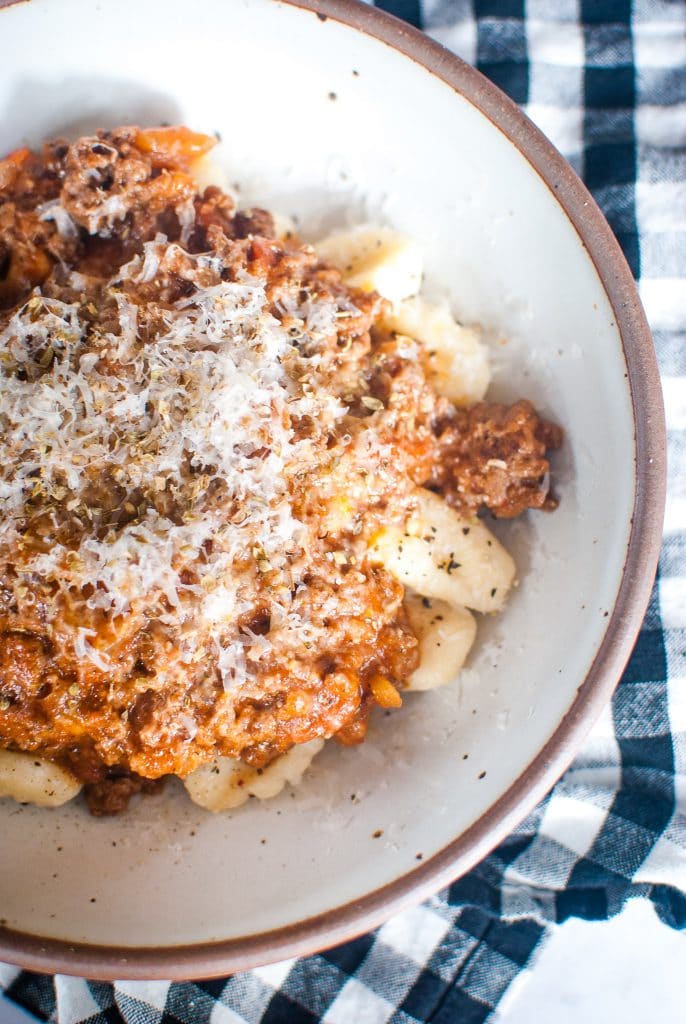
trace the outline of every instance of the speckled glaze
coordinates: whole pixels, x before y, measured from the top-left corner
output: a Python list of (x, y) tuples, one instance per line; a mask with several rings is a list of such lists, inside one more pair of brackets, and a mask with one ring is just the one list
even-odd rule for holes
[(186, 122), (200, 130), (220, 130), (230, 181), (240, 184), (242, 197), (296, 215), (306, 238), (337, 225), (374, 217), (409, 233), (426, 247), (428, 293), (447, 295), (461, 319), (483, 323), (493, 344), (496, 397), (529, 396), (566, 428), (567, 442), (554, 467), (560, 510), (498, 527), (518, 563), (520, 585), (504, 615), (482, 623), (470, 667), (455, 684), (438, 693), (409, 695), (401, 712), (377, 719), (361, 749), (326, 748), (298, 791), (215, 818), (188, 804), (178, 785), (111, 821), (90, 819), (79, 802), (54, 812), (0, 802), (0, 852), (2, 856), (0, 958), (32, 968), (108, 979), (209, 977), (324, 948), (370, 928), (407, 904), (425, 898), (475, 864), (518, 822), (564, 770), (615, 686), (642, 620), (658, 555), (665, 487), (664, 424), (657, 366), (647, 326), (628, 267), (603, 217), (568, 165), (512, 103), (477, 73), (426, 37), (375, 9), (352, 1), (196, 0), (191, 9), (181, 0), (95, 4), (81, 0), (0, 2), (0, 151), (62, 133), (125, 122)]

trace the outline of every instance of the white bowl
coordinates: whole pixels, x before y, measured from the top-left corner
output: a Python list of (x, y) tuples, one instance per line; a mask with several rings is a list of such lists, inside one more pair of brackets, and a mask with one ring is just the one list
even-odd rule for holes
[(554, 463), (560, 508), (501, 528), (519, 566), (521, 583), (504, 614), (482, 624), (471, 666), (454, 686), (408, 698), (402, 711), (376, 720), (362, 748), (327, 747), (298, 790), (215, 817), (196, 808), (172, 785), (161, 798), (142, 799), (120, 818), (94, 820), (78, 802), (53, 812), (0, 801), (0, 844), (2, 853), (0, 957), (29, 967), (104, 978), (187, 977), (223, 973), (324, 947), (371, 927), (410, 901), (418, 901), (472, 866), (508, 832), (559, 776), (613, 689), (640, 624), (656, 563), (664, 488), (664, 426), (655, 356), (630, 273), (603, 218), (571, 170), (541, 135), (496, 88), (428, 39), (365, 5), (334, 0), (316, 2), (131, 0), (96, 5), (86, 0), (29, 0), (0, 11), (0, 152), (62, 133), (129, 122), (181, 122), (222, 135), (229, 174), (245, 200), (296, 215), (307, 238), (343, 222), (379, 219), (419, 239), (426, 249), (428, 290), (448, 295), (461, 319), (483, 323), (494, 343), (496, 396), (529, 397), (566, 429), (566, 444)]

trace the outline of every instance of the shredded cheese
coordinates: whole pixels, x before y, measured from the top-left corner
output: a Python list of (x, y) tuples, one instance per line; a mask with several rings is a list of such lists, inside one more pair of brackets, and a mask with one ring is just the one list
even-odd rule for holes
[(59, 234), (65, 238), (75, 238), (77, 234), (77, 229), (71, 217), (58, 200), (56, 199), (45, 203), (38, 207), (37, 211), (42, 221), (53, 221)]
[[(295, 437), (293, 419), (306, 415), (334, 424), (346, 407), (316, 386), (316, 343), (309, 359), (299, 356), (290, 330), (270, 313), (263, 282), (243, 272), (236, 281), (223, 281), (216, 257), (190, 254), (160, 235), (107, 284), (97, 298), (106, 315), (95, 324), (87, 301), (62, 302), (35, 291), (0, 333), (0, 431), (1, 435), (0, 494), (6, 515), (0, 529), (0, 555), (14, 559), (19, 583), (40, 578), (72, 596), (81, 592), (87, 609), (115, 615), (142, 608), (164, 622), (186, 625), (182, 647), (186, 660), (197, 658), (197, 645), (210, 636), (225, 687), (244, 681), (250, 663), (269, 651), (270, 640), (237, 629), (237, 619), (252, 608), (259, 582), (268, 573), (272, 620), (292, 629), (289, 607), (306, 538), (303, 525), (294, 518), (289, 497), (289, 472), (308, 462), (312, 441)], [(148, 286), (180, 266), (203, 285), (171, 307), (134, 301), (137, 287)], [(311, 341), (334, 328), (337, 308), (332, 300), (289, 310), (300, 326), (300, 335)], [(35, 508), (52, 520), (43, 551), (25, 546), (23, 542)], [(90, 629), (76, 631), (74, 650), (105, 673), (110, 667), (107, 657), (89, 643)], [(102, 487), (122, 495), (123, 521), (113, 521), (97, 503)], [(79, 274), (69, 282), (76, 293), (88, 282)], [(73, 524), (73, 535), (61, 538), (59, 526)]]

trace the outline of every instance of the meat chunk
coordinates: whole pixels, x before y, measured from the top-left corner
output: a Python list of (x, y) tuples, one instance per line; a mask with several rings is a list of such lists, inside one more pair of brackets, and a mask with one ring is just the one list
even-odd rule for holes
[(11, 203), (0, 207), (0, 308), (11, 306), (29, 292), (33, 286), (42, 282), (52, 270), (53, 262), (48, 246), (56, 234), (52, 227), (41, 222), (37, 214), (20, 212)]
[(268, 211), (258, 208), (253, 208), (237, 212), (233, 221), (233, 230), (236, 238), (243, 238), (252, 235), (259, 235), (270, 238), (274, 237), (275, 230), (274, 219)]
[(99, 782), (87, 784), (84, 788), (84, 795), (91, 814), (98, 817), (117, 815), (126, 810), (132, 797), (139, 793), (150, 795), (161, 792), (164, 785), (164, 779), (150, 780), (142, 778), (134, 773), (125, 773), (117, 774), (115, 769), (110, 776)]
[(467, 409), (453, 409), (436, 427), (438, 445), (429, 485), (442, 493), (452, 506), (467, 514), (473, 514), (481, 508), (487, 508), (500, 518), (513, 518), (530, 508), (550, 510), (557, 506), (557, 499), (550, 493), (548, 451), (558, 449), (562, 442), (562, 431), (560, 427), (541, 418), (528, 400), (521, 400), (510, 407), (484, 402)]
[(42, 158), (25, 149), (16, 151), (0, 162), (0, 309), (6, 308), (21, 300), (33, 287), (47, 278), (56, 262), (66, 262), (75, 257), (76, 241), (73, 236), (61, 235), (50, 211), (50, 202), (59, 194), (60, 176), (56, 166), (56, 146), (49, 146)]
[(91, 233), (106, 237), (125, 229), (125, 220), (134, 218), (139, 237), (151, 237), (157, 225), (157, 217), (165, 211), (174, 211), (181, 221), (185, 212), (193, 219), (192, 206), (197, 190), (194, 180), (187, 172), (154, 165), (152, 156), (137, 148), (137, 129), (123, 128), (113, 132), (101, 132), (95, 136), (82, 138), (69, 147), (65, 162), (65, 175), (61, 196), (61, 203), (74, 222)]
[(0, 162), (0, 310), (20, 301), (35, 286), (45, 282), (56, 264), (75, 264), (77, 257), (85, 258), (84, 271), (104, 275), (112, 264), (120, 265), (141, 249), (142, 242), (161, 230), (171, 238), (178, 238), (194, 221), (193, 203), (198, 191), (189, 169), (193, 160), (213, 146), (215, 140), (180, 128), (142, 132), (130, 126), (79, 139), (71, 145), (56, 141), (45, 146), (42, 155), (21, 148)]

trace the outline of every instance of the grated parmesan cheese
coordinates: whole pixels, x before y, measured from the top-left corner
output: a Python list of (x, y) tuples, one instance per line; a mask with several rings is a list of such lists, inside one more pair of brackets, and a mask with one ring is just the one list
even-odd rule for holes
[(77, 228), (68, 212), (64, 208), (57, 199), (43, 204), (36, 209), (42, 221), (53, 221), (59, 234), (64, 238), (75, 238), (77, 234)]
[[(97, 299), (107, 315), (94, 328), (88, 302), (63, 302), (35, 291), (0, 333), (0, 430), (1, 434), (0, 493), (6, 515), (0, 530), (0, 555), (15, 556), (18, 585), (40, 578), (67, 594), (81, 593), (88, 610), (115, 615), (142, 609), (163, 621), (184, 625), (182, 656), (191, 662), (209, 634), (226, 688), (243, 682), (249, 665), (267, 654), (272, 640), (237, 629), (237, 619), (252, 608), (260, 576), (269, 572), (272, 620), (294, 628), (289, 608), (306, 537), (303, 525), (294, 518), (289, 497), (289, 472), (311, 458), (311, 440), (295, 438), (293, 419), (308, 415), (333, 426), (347, 408), (325, 391), (312, 386), (317, 369), (317, 348), (295, 375), (293, 334), (270, 313), (263, 282), (242, 272), (236, 281), (222, 281), (220, 261), (210, 255), (192, 255), (160, 235), (103, 287)], [(131, 286), (150, 286), (174, 269), (206, 283), (171, 307), (132, 301)], [(313, 341), (335, 328), (337, 307), (333, 301), (308, 302), (289, 311), (300, 322), (302, 335)], [(50, 516), (56, 534), (44, 550), (23, 550), (22, 541), (35, 504)], [(97, 504), (98, 487), (104, 482), (126, 496), (121, 504), (130, 521), (108, 524)], [(106, 673), (112, 666), (89, 642), (95, 631), (81, 627), (75, 634), (74, 652)], [(59, 538), (59, 525), (72, 521), (75, 536)], [(69, 283), (76, 293), (88, 281), (75, 273)], [(43, 215), (61, 218), (54, 206)]]
[(104, 672), (110, 671), (112, 667), (110, 660), (101, 652), (95, 649), (89, 642), (88, 637), (92, 637), (96, 635), (95, 630), (90, 629), (83, 627), (76, 629), (76, 639), (74, 645), (75, 654), (82, 659), (86, 658)]

